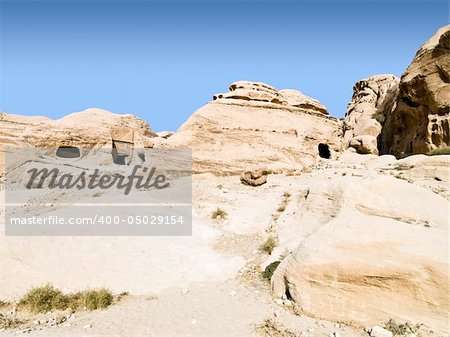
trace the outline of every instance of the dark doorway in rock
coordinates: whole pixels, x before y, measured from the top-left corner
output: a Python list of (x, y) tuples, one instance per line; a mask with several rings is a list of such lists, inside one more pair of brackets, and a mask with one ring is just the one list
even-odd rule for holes
[(130, 161), (132, 153), (133, 145), (133, 143), (124, 141), (113, 140), (112, 143), (112, 156), (114, 164), (121, 165), (128, 165)]
[(57, 149), (56, 154), (56, 156), (62, 158), (66, 158), (71, 159), (78, 158), (81, 156), (81, 152), (79, 148), (78, 147), (68, 146), (61, 146)]
[(323, 143), (319, 143), (318, 147), (319, 155), (322, 158), (326, 159), (330, 159), (331, 155), (328, 144)]

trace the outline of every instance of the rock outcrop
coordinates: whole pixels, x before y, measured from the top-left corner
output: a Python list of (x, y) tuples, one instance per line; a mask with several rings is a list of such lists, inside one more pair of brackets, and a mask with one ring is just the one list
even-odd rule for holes
[(449, 126), (450, 122), (449, 112), (450, 108), (450, 26), (445, 26), (438, 30), (434, 36), (419, 49), (412, 62), (401, 78), (396, 108), (387, 114), (381, 137), (381, 153), (392, 154), (398, 157), (421, 153), (426, 153), (433, 149), (448, 146), (450, 142)]
[(305, 95), (301, 92), (297, 90), (289, 89), (285, 89), (278, 91), (285, 99), (288, 105), (296, 107), (310, 111), (320, 113), (328, 116), (328, 112), (325, 106), (319, 101)]
[(307, 96), (298, 90), (290, 89), (284, 89), (279, 91), (273, 87), (267, 84), (259, 82), (241, 81), (237, 81), (230, 85), (228, 93), (219, 94), (213, 95), (213, 100), (230, 99), (234, 99), (261, 102), (266, 102), (283, 105), (287, 105), (309, 111), (314, 113), (318, 113), (328, 115), (328, 112), (325, 106), (317, 100)]
[[(143, 148), (152, 146), (152, 138), (156, 136), (146, 122), (134, 115), (120, 115), (99, 109), (88, 109), (81, 112), (73, 113), (58, 120), (54, 120), (44, 117), (10, 115), (5, 113), (0, 115), (0, 163), (3, 163), (4, 152), (7, 148), (22, 147), (39, 147), (54, 148), (65, 147), (92, 148), (122, 146), (137, 148)], [(0, 174), (5, 169), (0, 166)]]
[[(390, 156), (375, 157), (369, 156), (365, 163), (361, 163), (361, 156), (354, 154), (345, 154), (354, 157), (351, 162), (341, 155), (340, 164), (334, 170), (343, 170), (347, 175), (335, 175), (328, 180), (326, 171), (316, 172), (317, 177), (292, 194), (291, 201), (278, 221), (279, 246), (272, 254), (275, 260), (287, 250), (293, 252), (282, 260), (272, 278), (272, 288), (277, 299), (286, 296), (294, 300), (306, 314), (335, 321), (353, 322), (365, 326), (386, 322), (390, 317), (401, 322), (422, 323), (436, 331), (447, 331), (448, 315), (450, 308), (449, 296), (448, 253), (448, 196), (438, 190), (448, 190), (448, 184), (432, 179), (440, 174), (431, 168), (442, 168), (441, 174), (450, 169), (450, 156), (413, 156), (398, 162)], [(348, 167), (354, 167), (361, 172), (349, 171)]]
[(343, 124), (344, 132), (344, 140), (346, 147), (354, 147), (359, 154), (378, 154), (378, 143), (377, 139), (381, 132), (385, 116), (392, 109), (395, 104), (398, 88), (399, 78), (393, 75), (377, 75), (358, 81), (353, 88), (353, 92), (352, 101), (349, 103)]
[(229, 88), (229, 92), (222, 94), (217, 94), (213, 96), (213, 100), (220, 99), (235, 99), (251, 101), (269, 102), (272, 103), (286, 105), (287, 103), (283, 96), (273, 87), (264, 83), (258, 82), (242, 81), (238, 81), (231, 84)]
[(253, 170), (263, 167), (276, 173), (291, 170), (299, 170), (316, 162), (319, 156), (318, 144), (325, 144), (331, 151), (331, 156), (341, 149), (340, 121), (313, 110), (289, 105), (282, 95), (273, 88), (265, 84), (240, 81), (231, 85), (229, 95), (216, 95), (214, 100), (198, 110), (182, 125), (176, 133), (167, 140), (166, 145), (171, 146), (185, 146), (192, 149), (194, 172), (210, 172), (223, 175), (238, 174), (246, 170)]

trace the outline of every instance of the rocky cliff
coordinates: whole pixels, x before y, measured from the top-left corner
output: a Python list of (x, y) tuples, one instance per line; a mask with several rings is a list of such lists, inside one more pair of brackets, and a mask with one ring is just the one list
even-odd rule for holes
[(438, 30), (433, 37), (421, 46), (410, 65), (401, 77), (396, 107), (392, 111), (387, 113), (381, 136), (381, 153), (393, 154), (398, 157), (403, 157), (411, 154), (424, 153), (437, 148), (448, 146), (450, 142), (449, 122), (450, 96), (450, 26), (445, 26)]
[(351, 147), (361, 154), (378, 154), (378, 148), (377, 139), (380, 134), (387, 112), (391, 110), (395, 104), (397, 97), (399, 78), (393, 75), (377, 75), (372, 77), (360, 80), (354, 85), (352, 99), (348, 106), (343, 124), (344, 134), (344, 143), (347, 147)]

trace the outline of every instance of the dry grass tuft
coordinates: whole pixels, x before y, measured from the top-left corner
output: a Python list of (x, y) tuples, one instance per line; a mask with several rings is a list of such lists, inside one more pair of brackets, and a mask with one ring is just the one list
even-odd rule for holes
[(19, 302), (19, 306), (26, 308), (31, 311), (37, 313), (44, 313), (56, 310), (63, 310), (70, 308), (73, 310), (89, 310), (104, 309), (113, 303), (113, 294), (108, 290), (103, 288), (92, 290), (87, 290), (69, 294), (65, 294), (48, 283), (46, 286), (33, 288), (25, 294)]
[(278, 242), (277, 238), (273, 236), (269, 236), (260, 246), (259, 249), (269, 254), (270, 255), (273, 251), (273, 249), (277, 246)]
[(218, 218), (222, 219), (226, 219), (228, 215), (225, 211), (220, 208), (218, 208), (211, 213), (211, 218), (214, 219), (218, 219)]

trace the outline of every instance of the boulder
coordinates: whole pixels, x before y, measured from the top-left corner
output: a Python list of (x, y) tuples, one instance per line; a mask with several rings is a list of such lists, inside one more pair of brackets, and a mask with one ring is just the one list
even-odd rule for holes
[(373, 174), (371, 159), (365, 161), (368, 168), (361, 174), (348, 174), (327, 179), (320, 177), (299, 188), (297, 192), (291, 191), (292, 196), (286, 216), (280, 219), (278, 233), (279, 244), (274, 256), (287, 250), (292, 252), (280, 264), (272, 276), (272, 289), (276, 298), (288, 297), (293, 299), (305, 314), (333, 321), (351, 322), (366, 326), (375, 325), (393, 318), (399, 321), (422, 323), (436, 331), (446, 331), (449, 308), (448, 212), (449, 203), (445, 196), (438, 194), (424, 183), (415, 184), (387, 175)]
[(377, 140), (374, 136), (368, 135), (360, 135), (353, 138), (352, 138), (349, 144), (349, 146), (353, 148), (360, 154), (378, 154), (377, 144)]
[(399, 79), (393, 75), (377, 75), (358, 81), (354, 86), (352, 100), (348, 105), (347, 110), (343, 124), (344, 132), (344, 141), (347, 147), (354, 147), (358, 153), (365, 154), (369, 153), (378, 155), (377, 138), (380, 134), (386, 113), (392, 109), (397, 94)]
[(269, 171), (260, 169), (261, 170), (251, 171), (246, 171), (242, 173), (240, 179), (243, 184), (256, 187), (256, 186), (260, 186), (266, 183), (267, 179), (268, 172)]
[(449, 44), (450, 36), (450, 24), (441, 28), (424, 44), (419, 49), (410, 65), (401, 77), (396, 107), (392, 111), (387, 113), (381, 136), (381, 153), (392, 154), (398, 157), (402, 157), (413, 154), (426, 153), (433, 149), (449, 146), (450, 140), (449, 126), (450, 122), (449, 114), (450, 108), (450, 48)]

